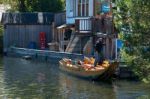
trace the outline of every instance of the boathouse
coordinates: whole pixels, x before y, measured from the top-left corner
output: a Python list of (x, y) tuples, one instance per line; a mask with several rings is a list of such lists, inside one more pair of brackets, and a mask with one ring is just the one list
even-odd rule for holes
[[(94, 51), (93, 48), (93, 47), (95, 43), (98, 38), (103, 38), (104, 41), (106, 45), (105, 46), (103, 51), (106, 58), (111, 59), (113, 59), (116, 53), (115, 51), (116, 49), (116, 43), (115, 43), (117, 36), (113, 22), (112, 8), (113, 2), (112, 4), (111, 0), (66, 0), (66, 24), (61, 26), (57, 27), (57, 30), (59, 38), (58, 42), (60, 42), (59, 45), (60, 43), (59, 49), (60, 47), (61, 51), (73, 53), (79, 53), (87, 55), (92, 55)], [(64, 39), (67, 33), (69, 36), (71, 31), (71, 36), (68, 37), (70, 38)]]
[(36, 49), (40, 49), (40, 44), (39, 35), (41, 32), (45, 33), (46, 36), (45, 37), (46, 41), (45, 39), (46, 48), (48, 48), (48, 43), (53, 41), (55, 35), (54, 32), (54, 28), (65, 23), (65, 12), (57, 13), (42, 12), (39, 12), (35, 13), (3, 13), (1, 22), (4, 26), (4, 49), (6, 50), (12, 46), (15, 46), (21, 48), (31, 48), (31, 47)]
[(114, 59), (117, 55), (116, 46), (117, 32), (115, 31), (115, 27), (113, 21), (113, 13), (112, 15), (113, 3), (109, 0), (66, 0), (66, 13), (60, 13), (56, 14), (52, 13), (7, 13), (3, 14), (2, 18), (2, 22), (4, 25), (4, 48), (8, 48), (13, 45), (13, 46), (26, 48), (30, 48), (29, 44), (33, 41), (36, 46), (36, 49), (40, 49), (40, 47), (39, 34), (42, 32), (46, 33), (46, 40), (45, 42), (48, 48), (53, 51), (63, 52), (70, 53), (75, 53), (87, 55), (94, 55), (94, 46), (97, 40), (97, 39), (102, 38), (105, 44), (103, 51), (105, 58), (110, 59)]

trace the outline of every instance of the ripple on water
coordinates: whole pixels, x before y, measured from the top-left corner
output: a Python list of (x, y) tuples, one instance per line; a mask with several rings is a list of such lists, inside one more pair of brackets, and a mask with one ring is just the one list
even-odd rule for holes
[(118, 81), (114, 83), (111, 85), (100, 82), (94, 82), (85, 80), (68, 75), (63, 73), (59, 71), (58, 66), (59, 65), (53, 62), (46, 62), (30, 61), (24, 60), (17, 58), (11, 58), (7, 57), (3, 60), (4, 65), (0, 65), (0, 99), (52, 99), (117, 99), (128, 98), (132, 99), (140, 97), (143, 97), (149, 99), (150, 97), (150, 87), (147, 86), (149, 85), (142, 84), (123, 81)]

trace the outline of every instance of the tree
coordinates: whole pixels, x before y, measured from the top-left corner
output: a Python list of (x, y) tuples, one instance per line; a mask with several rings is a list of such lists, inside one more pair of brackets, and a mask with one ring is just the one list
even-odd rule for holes
[(27, 12), (56, 12), (63, 11), (64, 9), (64, 0), (2, 0), (4, 4), (5, 3), (6, 3), (10, 5), (11, 7), (11, 11)]
[(146, 81), (150, 81), (150, 6), (150, 1), (148, 0), (118, 0), (117, 3), (117, 5), (120, 10), (121, 11), (114, 11), (115, 17), (115, 22), (117, 27), (120, 31), (121, 32), (119, 33), (124, 35), (122, 39), (127, 42), (128, 42), (127, 46), (123, 49), (128, 57), (123, 57), (124, 59), (130, 57), (130, 60), (127, 60), (132, 68), (134, 72), (141, 80)]

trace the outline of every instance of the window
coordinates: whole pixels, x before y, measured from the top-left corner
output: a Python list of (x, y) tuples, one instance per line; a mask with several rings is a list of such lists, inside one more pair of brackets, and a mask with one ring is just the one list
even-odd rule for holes
[(78, 16), (88, 16), (89, 14), (89, 0), (79, 0), (78, 3), (79, 1), (78, 6)]
[(79, 0), (79, 4), (83, 3), (81, 4), (86, 4), (90, 1), (88, 0)]

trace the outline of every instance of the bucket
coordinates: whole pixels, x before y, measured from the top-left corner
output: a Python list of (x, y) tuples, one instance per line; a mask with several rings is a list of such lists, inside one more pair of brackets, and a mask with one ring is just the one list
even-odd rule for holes
[(36, 43), (34, 42), (30, 42), (28, 48), (31, 49), (36, 49)]

